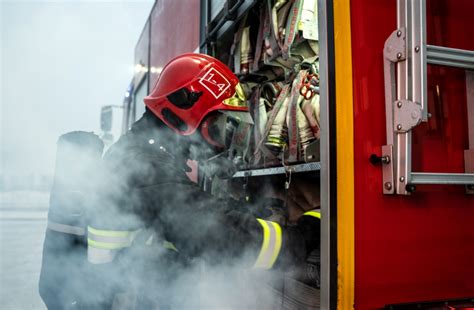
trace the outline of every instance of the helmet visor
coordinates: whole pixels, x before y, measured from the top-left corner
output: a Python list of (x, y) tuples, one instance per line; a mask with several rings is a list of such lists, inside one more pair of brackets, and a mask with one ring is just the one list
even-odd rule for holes
[(247, 103), (245, 93), (240, 83), (238, 83), (235, 88), (236, 90), (233, 96), (224, 100), (223, 101), (222, 103), (227, 106), (238, 107), (247, 107)]
[(244, 124), (251, 126), (253, 122), (249, 113), (248, 112), (234, 111), (219, 111), (210, 115), (204, 120), (202, 133), (207, 142), (220, 148), (229, 149), (235, 139), (234, 135), (239, 132)]

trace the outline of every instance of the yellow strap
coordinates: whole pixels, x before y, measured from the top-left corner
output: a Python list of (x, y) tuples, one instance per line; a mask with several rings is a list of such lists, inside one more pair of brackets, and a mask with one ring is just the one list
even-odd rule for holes
[(94, 228), (90, 226), (88, 226), (88, 232), (99, 236), (110, 237), (127, 237), (131, 235), (134, 231), (123, 231), (103, 230), (99, 230)]
[(305, 212), (303, 215), (307, 216), (311, 216), (315, 217), (319, 219), (321, 219), (321, 215), (320, 212), (314, 211), (307, 211), (309, 212)]
[(261, 225), (263, 229), (263, 240), (261, 249), (257, 259), (254, 265), (254, 268), (268, 269), (272, 268), (276, 260), (281, 249), (282, 241), (282, 232), (281, 227), (277, 223), (269, 221), (265, 221), (261, 219), (256, 219)]
[(112, 250), (115, 249), (119, 249), (127, 247), (128, 247), (132, 244), (130, 242), (124, 243), (115, 243), (101, 242), (93, 240), (89, 238), (88, 239), (88, 246), (89, 246), (101, 249), (108, 249)]

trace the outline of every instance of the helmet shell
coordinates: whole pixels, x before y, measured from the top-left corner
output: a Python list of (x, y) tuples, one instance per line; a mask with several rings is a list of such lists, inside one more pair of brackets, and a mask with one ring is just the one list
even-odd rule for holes
[[(206, 54), (188, 53), (179, 56), (173, 59), (164, 67), (158, 80), (150, 95), (144, 98), (145, 105), (170, 128), (181, 135), (190, 135), (195, 132), (206, 115), (213, 111), (220, 110), (249, 111), (247, 107), (226, 105), (222, 101), (234, 96), (239, 80), (228, 67), (218, 60)], [(183, 92), (184, 96), (192, 93), (194, 96), (190, 104), (179, 105), (172, 99), (176, 97), (176, 92)]]

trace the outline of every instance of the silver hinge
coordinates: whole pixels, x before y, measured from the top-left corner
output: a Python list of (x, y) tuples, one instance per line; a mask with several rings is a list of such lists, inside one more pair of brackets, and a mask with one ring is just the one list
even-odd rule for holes
[(422, 121), (421, 116), (422, 110), (420, 104), (407, 100), (399, 100), (394, 103), (396, 107), (394, 110), (394, 126), (397, 132), (406, 132), (410, 130), (416, 126)]

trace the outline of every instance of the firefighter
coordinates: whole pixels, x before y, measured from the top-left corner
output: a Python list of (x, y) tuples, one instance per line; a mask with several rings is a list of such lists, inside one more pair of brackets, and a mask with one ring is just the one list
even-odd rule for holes
[[(191, 53), (176, 57), (165, 66), (151, 94), (145, 98), (146, 112), (104, 155), (104, 171), (97, 194), (93, 199), (94, 210), (90, 215), (88, 230), (88, 258), (95, 277), (90, 279), (90, 284), (97, 288), (90, 296), (91, 307), (113, 308), (120, 303), (126, 308), (139, 300), (140, 308), (145, 308), (160, 299), (161, 307), (171, 299), (170, 282), (199, 259), (210, 265), (232, 264), (237, 261), (245, 267), (259, 269), (284, 268), (304, 261), (313, 249), (320, 248), (320, 215), (316, 212), (308, 212), (300, 218), (295, 226), (284, 228), (278, 223), (255, 218), (245, 211), (243, 207), (231, 200), (217, 199), (201, 189), (196, 180), (192, 162), (203, 163), (228, 149), (232, 135), (243, 121), (249, 118), (245, 96), (237, 78), (223, 63), (208, 55)], [(152, 283), (163, 283), (155, 288)]]

